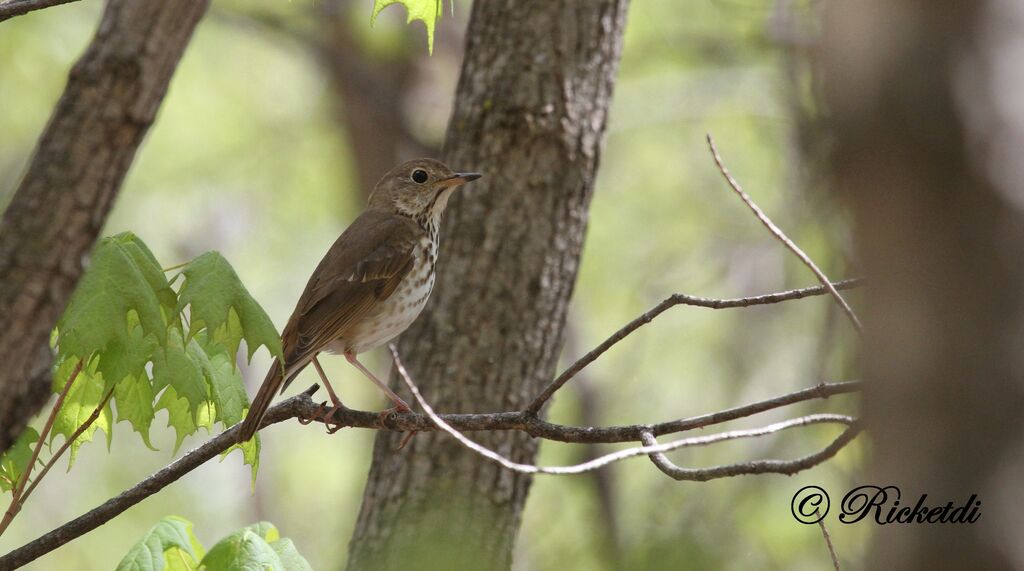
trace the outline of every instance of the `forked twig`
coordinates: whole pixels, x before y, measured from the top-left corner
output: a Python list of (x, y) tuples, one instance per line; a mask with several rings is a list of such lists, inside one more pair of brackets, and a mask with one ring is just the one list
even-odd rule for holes
[(23, 492), (41, 451), (42, 446), (49, 434), (57, 414), (72, 386), (82, 370), (84, 363), (84, 359), (79, 359), (68, 380), (59, 395), (36, 442), (29, 462), (16, 487), (12, 492), (11, 502), (0, 523), (0, 536), (4, 533), (16, 515), (20, 510)]
[(109, 401), (115, 388), (111, 387), (97, 406), (86, 420), (75, 430), (73, 434), (64, 441), (59, 449), (51, 457), (43, 467), (41, 471), (26, 490), (20, 501), (22, 505), (26, 501), (40, 481), (56, 463), (62, 455), (75, 441), (84, 432), (96, 421)]
[[(791, 428), (824, 423), (838, 423), (853, 427), (857, 423), (850, 416), (831, 414), (816, 414), (776, 423), (756, 429), (730, 431), (712, 435), (682, 439), (666, 443), (629, 448), (604, 455), (586, 462), (568, 466), (546, 467), (515, 462), (469, 439), (437, 415), (422, 395), (402, 363), (394, 344), (389, 344), (396, 369), (403, 380), (431, 421), (439, 428), (452, 436), (465, 447), (490, 460), (512, 471), (528, 474), (544, 474), (561, 475), (578, 474), (597, 469), (617, 461), (633, 457), (665, 452), (687, 447), (704, 446), (730, 440), (763, 436)], [(754, 473), (762, 473), (770, 470), (762, 470)], [(831, 457), (835, 452), (821, 459)]]
[(725, 166), (710, 134), (706, 138), (714, 160), (720, 172), (732, 189), (770, 232), (801, 260), (815, 275), (833, 297), (851, 321), (859, 333), (863, 333), (863, 326), (855, 313), (828, 278), (805, 252), (801, 249), (764, 213), (744, 190)]
[[(786, 422), (805, 421), (810, 418), (824, 416), (831, 417), (836, 416), (841, 418), (834, 420), (849, 426), (832, 443), (817, 452), (792, 460), (758, 460), (698, 469), (684, 468), (676, 465), (661, 452), (656, 452), (649, 455), (652, 461), (662, 472), (678, 481), (706, 481), (714, 479), (744, 475), (772, 473), (791, 475), (818, 465), (831, 458), (856, 437), (862, 429), (857, 419), (840, 415), (811, 415)], [(645, 433), (642, 437), (642, 443), (653, 448), (657, 443), (652, 433)], [(813, 424), (809, 422), (799, 425)]]

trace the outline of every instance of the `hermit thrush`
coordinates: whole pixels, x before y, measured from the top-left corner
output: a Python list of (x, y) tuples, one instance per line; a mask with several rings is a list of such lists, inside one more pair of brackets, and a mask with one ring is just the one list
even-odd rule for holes
[(309, 363), (315, 363), (336, 408), (342, 405), (315, 358), (321, 351), (340, 353), (387, 394), (399, 410), (408, 410), (408, 405), (357, 360), (357, 355), (388, 342), (406, 329), (423, 309), (434, 284), (438, 245), (438, 226), (451, 193), (461, 185), (481, 177), (479, 173), (457, 173), (435, 159), (419, 159), (404, 163), (389, 172), (378, 182), (369, 199), (367, 207), (334, 243), (311, 276), (282, 335), (284, 364), (275, 359), (243, 422), (239, 441), (247, 441), (256, 433), (275, 393), (284, 390)]

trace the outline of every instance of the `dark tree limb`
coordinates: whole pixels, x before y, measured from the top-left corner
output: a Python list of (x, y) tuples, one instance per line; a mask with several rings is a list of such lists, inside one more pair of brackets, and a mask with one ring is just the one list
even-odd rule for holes
[[(68, 83), (40, 139), (25, 174), (0, 222), (0, 363), (0, 451), (6, 450), (48, 399), (53, 356), (49, 346), (50, 334), (84, 269), (84, 261), (100, 231), (137, 150), (156, 115), (174, 71), (194, 29), (207, 8), (208, 0), (163, 0), (159, 1), (109, 0), (92, 42), (70, 72)], [(0, 4), (0, 15), (9, 6)]]
[[(819, 385), (770, 399), (718, 412), (665, 423), (603, 427), (578, 427), (553, 424), (521, 411), (495, 413), (439, 415), (446, 423), (462, 432), (481, 431), (520, 431), (534, 437), (563, 442), (614, 443), (642, 441), (645, 435), (662, 435), (708, 427), (799, 402), (859, 391), (859, 382), (845, 382)], [(71, 521), (0, 558), (0, 570), (15, 569), (95, 529), (227, 450), (236, 443), (239, 427), (236, 425), (204, 443), (123, 493)], [(437, 430), (433, 421), (426, 415), (413, 413), (393, 414), (385, 419), (382, 427), (379, 413), (345, 409), (335, 414), (331, 425), (403, 432)], [(262, 428), (291, 419), (323, 419), (325, 411), (310, 396), (319, 388), (315, 385), (305, 392), (274, 405), (267, 413)], [(850, 428), (827, 448), (831, 453), (822, 456), (818, 463), (830, 457), (857, 434)], [(815, 464), (806, 458), (797, 460), (805, 468)], [(764, 469), (744, 473), (765, 473), (773, 470)]]
[(0, 22), (4, 21), (17, 16), (26, 14), (30, 12), (77, 1), (78, 0), (10, 0), (0, 3)]

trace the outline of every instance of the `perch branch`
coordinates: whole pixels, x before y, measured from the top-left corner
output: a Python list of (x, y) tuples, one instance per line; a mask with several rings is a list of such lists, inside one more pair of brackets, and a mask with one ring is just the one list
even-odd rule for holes
[[(527, 474), (540, 474), (563, 475), (578, 474), (594, 470), (620, 460), (643, 455), (659, 455), (664, 462), (671, 464), (664, 456), (664, 452), (687, 447), (704, 446), (730, 440), (763, 436), (790, 428), (826, 423), (838, 423), (853, 428), (857, 423), (852, 417), (833, 414), (816, 414), (776, 423), (761, 428), (730, 431), (712, 435), (682, 439), (658, 445), (649, 433), (643, 433), (651, 442), (643, 446), (630, 448), (610, 453), (583, 463), (566, 466), (547, 467), (515, 462), (473, 441), (454, 428), (434, 412), (432, 408), (423, 397), (402, 363), (393, 343), (389, 347), (398, 373), (434, 425), (450, 435), (465, 447), (511, 471)], [(820, 453), (791, 462), (771, 460), (747, 463), (736, 468), (728, 466), (707, 469), (709, 475), (703, 478), (676, 478), (681, 479), (709, 479), (735, 475), (774, 472), (772, 467), (793, 464), (793, 470), (790, 474), (810, 467), (827, 459), (853, 438), (852, 434), (837, 447), (831, 445)], [(733, 473), (727, 473), (723, 470), (733, 468)]]
[[(649, 323), (662, 313), (675, 306), (682, 305), (714, 309), (740, 308), (772, 304), (830, 293), (824, 286), (811, 287), (751, 297), (727, 299), (711, 299), (682, 294), (674, 294), (621, 328), (595, 348), (579, 359), (546, 386), (543, 390), (523, 411), (535, 416), (547, 400), (567, 382), (614, 345), (641, 327)], [(858, 287), (864, 283), (862, 279), (851, 279), (835, 283), (834, 288), (843, 290)]]
[[(637, 442), (644, 432), (661, 435), (707, 427), (799, 402), (855, 392), (860, 389), (860, 382), (822, 384), (770, 399), (709, 414), (657, 424), (632, 425), (603, 427), (582, 427), (553, 424), (521, 411), (478, 414), (452, 414), (439, 416), (444, 422), (460, 431), (519, 430), (536, 437), (570, 443), (583, 442), (606, 443)], [(121, 494), (71, 521), (0, 558), (0, 569), (12, 569), (22, 566), (100, 526), (230, 448), (236, 442), (238, 429), (236, 425), (199, 446)], [(391, 414), (381, 427), (379, 413), (344, 408), (333, 417), (332, 425), (371, 429), (384, 429), (404, 432), (437, 430), (429, 416), (413, 413)], [(323, 409), (310, 398), (318, 387), (314, 385), (306, 392), (282, 401), (269, 409), (261, 428), (294, 418), (323, 418)]]
[(720, 172), (732, 189), (769, 231), (801, 260), (815, 275), (836, 301), (851, 321), (859, 333), (863, 333), (863, 327), (858, 317), (829, 279), (805, 252), (801, 249), (764, 213), (744, 190), (725, 166), (709, 133), (706, 138), (714, 160)]

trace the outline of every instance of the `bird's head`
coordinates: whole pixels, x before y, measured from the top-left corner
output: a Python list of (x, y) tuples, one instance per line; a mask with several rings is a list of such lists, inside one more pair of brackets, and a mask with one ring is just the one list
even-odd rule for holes
[(454, 171), (439, 161), (431, 159), (417, 159), (403, 163), (385, 174), (375, 187), (369, 199), (369, 206), (389, 209), (410, 217), (424, 223), (440, 218), (452, 193), (463, 184), (481, 177), (479, 173)]

